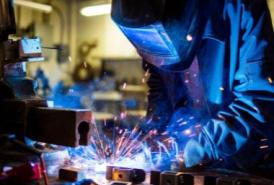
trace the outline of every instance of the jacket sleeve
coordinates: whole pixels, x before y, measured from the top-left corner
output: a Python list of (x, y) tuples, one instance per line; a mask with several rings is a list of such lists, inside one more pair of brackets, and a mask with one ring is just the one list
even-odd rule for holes
[(274, 103), (274, 93), (273, 78), (274, 68), (273, 33), (270, 14), (265, 0), (253, 0), (233, 1), (227, 0), (226, 9), (230, 27), (231, 33), (230, 42), (237, 42), (237, 61), (235, 67), (235, 71), (232, 80), (232, 93), (233, 99), (229, 106), (218, 113), (215, 118), (211, 118), (206, 120), (201, 132), (198, 136), (189, 140), (184, 149), (184, 158), (186, 166), (189, 167), (205, 162), (236, 155), (241, 152), (254, 152), (252, 156), (261, 156), (261, 154), (254, 154), (257, 152), (266, 153), (272, 150), (273, 145)]
[(172, 114), (172, 106), (170, 101), (168, 97), (167, 88), (165, 84), (164, 78), (163, 75), (160, 70), (145, 61), (143, 61), (143, 67), (146, 72), (146, 74), (149, 74), (148, 81), (147, 79), (147, 84), (149, 89), (148, 94), (148, 102), (147, 115), (146, 122), (144, 126), (146, 130), (156, 129), (161, 132), (161, 131), (165, 131), (166, 127), (167, 126)]

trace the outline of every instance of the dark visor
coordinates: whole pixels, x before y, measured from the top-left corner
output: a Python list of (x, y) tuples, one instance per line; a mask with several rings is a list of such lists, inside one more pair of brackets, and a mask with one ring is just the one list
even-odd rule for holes
[(128, 27), (142, 27), (151, 24), (156, 21), (160, 19), (163, 15), (165, 7), (165, 0), (113, 0), (112, 3), (112, 12), (111, 14), (113, 19), (117, 24)]

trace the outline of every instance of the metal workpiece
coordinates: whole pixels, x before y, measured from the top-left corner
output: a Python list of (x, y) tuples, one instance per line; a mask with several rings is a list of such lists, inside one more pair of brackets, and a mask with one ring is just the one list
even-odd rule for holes
[(194, 185), (217, 185), (217, 177), (215, 176), (205, 176), (201, 175), (201, 176), (198, 175), (194, 177)]
[(145, 171), (141, 169), (137, 169), (120, 167), (111, 166), (107, 166), (106, 175), (106, 179), (109, 180), (113, 181), (130, 182), (136, 184), (137, 184), (141, 183), (145, 181), (146, 175)]
[(83, 170), (77, 168), (69, 167), (64, 167), (59, 170), (59, 179), (65, 181), (74, 182), (79, 181), (79, 180), (84, 178), (84, 174)]
[(36, 141), (71, 147), (76, 147), (80, 145), (85, 145), (85, 146), (90, 144), (91, 131), (92, 125), (92, 113), (88, 110), (59, 109), (36, 107), (31, 110), (29, 114), (29, 120), (27, 128), (27, 136)]
[(162, 172), (160, 176), (160, 185), (194, 185), (194, 176), (190, 174), (181, 173), (173, 172)]
[(114, 181), (109, 184), (110, 185), (132, 185), (132, 183), (130, 182)]
[[(227, 178), (221, 177), (217, 179), (217, 185), (251, 185), (254, 184), (249, 181), (250, 180), (246, 180), (235, 178)], [(260, 185), (262, 185), (261, 183)]]
[(151, 171), (150, 174), (150, 184), (155, 185), (160, 185), (160, 176), (161, 172), (159, 171)]

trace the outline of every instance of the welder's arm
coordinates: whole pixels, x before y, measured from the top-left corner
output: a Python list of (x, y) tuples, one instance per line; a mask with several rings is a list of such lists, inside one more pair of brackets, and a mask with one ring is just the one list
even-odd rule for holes
[(144, 61), (143, 63), (143, 67), (146, 72), (148, 72), (150, 76), (148, 78), (147, 84), (149, 88), (148, 95), (148, 100), (147, 117), (146, 122), (144, 126), (145, 126), (147, 130), (156, 129), (161, 132), (165, 131), (171, 117), (172, 113), (172, 106), (170, 103), (169, 98), (167, 94), (167, 88), (163, 80), (163, 76), (160, 74), (159, 69)]
[[(185, 165), (189, 167), (208, 161), (216, 160), (220, 158), (231, 156), (247, 149), (252, 152), (252, 157), (257, 156), (254, 152), (260, 150), (260, 145), (264, 145), (266, 153), (269, 149), (270, 151), (273, 134), (274, 112), (273, 108), (274, 102), (274, 88), (272, 80), (274, 71), (273, 42), (274, 41), (270, 15), (265, 0), (250, 0), (242, 3), (240, 12), (233, 14), (235, 17), (231, 16), (231, 26), (235, 26), (233, 20), (241, 20), (239, 39), (239, 47), (238, 62), (235, 67), (235, 72), (232, 91), (234, 99), (228, 107), (218, 113), (215, 118), (207, 120), (199, 136), (190, 140), (186, 145), (184, 151)], [(234, 7), (237, 11), (237, 1), (231, 1), (231, 12)], [(238, 42), (235, 37), (231, 42)], [(251, 156), (245, 156), (249, 159)]]

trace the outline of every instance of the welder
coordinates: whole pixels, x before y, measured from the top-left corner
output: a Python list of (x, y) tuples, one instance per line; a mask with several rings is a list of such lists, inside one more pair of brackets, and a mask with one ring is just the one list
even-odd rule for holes
[(112, 18), (125, 35), (132, 43), (143, 60), (143, 68), (151, 74), (148, 80), (149, 91), (148, 100), (147, 128), (156, 129), (161, 133), (166, 132), (177, 139), (182, 150), (186, 167), (191, 167), (202, 164), (213, 167), (223, 167), (231, 169), (252, 170), (266, 169), (273, 159), (274, 135), (274, 86), (273, 82), (274, 64), (274, 40), (270, 13), (266, 0), (112, 0)]

